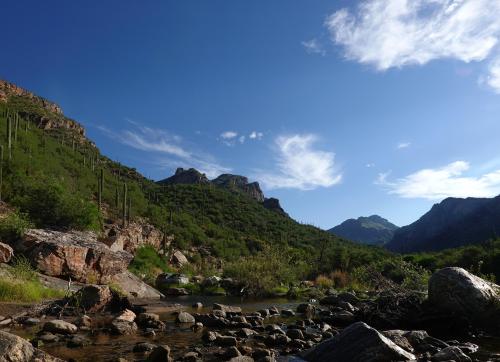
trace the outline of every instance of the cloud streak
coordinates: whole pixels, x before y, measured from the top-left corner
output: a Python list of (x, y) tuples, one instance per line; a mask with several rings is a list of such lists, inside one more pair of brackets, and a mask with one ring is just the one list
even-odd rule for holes
[(431, 200), (440, 200), (449, 197), (494, 197), (500, 194), (500, 170), (498, 170), (478, 176), (465, 176), (464, 173), (470, 170), (470, 163), (463, 161), (457, 161), (440, 168), (430, 169), (423, 169), (402, 178), (392, 181), (388, 180), (390, 172), (380, 174), (375, 183), (388, 189), (389, 194), (393, 194), (403, 198), (419, 198)]
[(500, 0), (363, 0), (353, 12), (343, 8), (329, 16), (325, 25), (329, 29), (332, 40), (343, 48), (347, 59), (374, 66), (379, 71), (411, 65), (423, 65), (433, 60), (442, 59), (456, 59), (467, 63), (472, 62), (489, 61), (488, 74), (485, 78), (485, 83), (500, 94), (500, 52), (497, 45), (500, 39)]
[(317, 150), (314, 146), (317, 141), (317, 137), (309, 134), (304, 135), (298, 134), (294, 135), (277, 137), (275, 141), (275, 147), (277, 151), (276, 160), (276, 172), (258, 172), (254, 178), (260, 180), (267, 189), (292, 188), (303, 190), (311, 190), (321, 187), (329, 187), (341, 182), (342, 175), (335, 167), (335, 153)]
[(326, 52), (321, 43), (315, 38), (312, 39), (307, 41), (302, 41), (301, 43), (307, 53), (311, 54), (315, 54), (326, 55)]
[(129, 129), (114, 131), (102, 126), (97, 128), (109, 137), (123, 144), (141, 151), (150, 152), (155, 154), (154, 162), (161, 167), (193, 167), (204, 173), (209, 177), (215, 177), (221, 174), (231, 171), (231, 169), (218, 164), (210, 155), (192, 150), (190, 150), (181, 137), (172, 134), (164, 130), (144, 126), (138, 123), (129, 121), (132, 127)]

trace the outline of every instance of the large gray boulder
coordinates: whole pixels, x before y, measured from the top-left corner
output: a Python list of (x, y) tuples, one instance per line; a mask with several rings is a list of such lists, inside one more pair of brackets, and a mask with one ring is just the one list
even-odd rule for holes
[(15, 335), (0, 330), (0, 361), (4, 362), (62, 362), (62, 360), (53, 357), (35, 348), (27, 341)]
[(459, 314), (471, 320), (480, 321), (496, 316), (500, 305), (499, 286), (474, 275), (461, 268), (455, 267), (448, 267), (440, 270), (434, 273), (429, 280), (429, 302), (439, 309), (444, 311)]
[(306, 361), (315, 362), (329, 361), (342, 362), (358, 362), (399, 361), (408, 361), (417, 359), (414, 355), (398, 346), (388, 338), (384, 336), (375, 329), (362, 322), (356, 322), (343, 330), (340, 334), (304, 352), (302, 356)]

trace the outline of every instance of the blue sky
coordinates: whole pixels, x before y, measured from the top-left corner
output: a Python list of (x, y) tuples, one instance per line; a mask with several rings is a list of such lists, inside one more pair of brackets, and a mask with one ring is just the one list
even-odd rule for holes
[(267, 196), (279, 197), (285, 209), (297, 220), (329, 228), (348, 218), (377, 213), (401, 226), (414, 221), (435, 203), (449, 196), (494, 196), (500, 193), (500, 45), (500, 0), (375, 0), (353, 1), (318, 0), (188, 1), (19, 1), (2, 4), (4, 37), (0, 59), (0, 76), (59, 103), (68, 116), (81, 121), (104, 154), (141, 170), (146, 175), (157, 180), (171, 175), (177, 166), (196, 167), (213, 176), (222, 172), (240, 173), (260, 182)]

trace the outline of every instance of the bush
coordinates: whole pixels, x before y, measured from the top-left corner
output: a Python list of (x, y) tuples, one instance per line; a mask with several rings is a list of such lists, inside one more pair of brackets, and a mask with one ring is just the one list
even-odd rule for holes
[(322, 289), (328, 289), (334, 286), (334, 282), (331, 279), (324, 275), (321, 275), (317, 277), (315, 281), (316, 286)]
[(399, 258), (395, 258), (393, 259), (382, 260), (362, 267), (357, 268), (354, 272), (357, 281), (365, 285), (372, 287), (377, 287), (374, 283), (378, 282), (376, 273), (378, 274), (390, 282), (394, 283), (406, 289), (422, 291), (427, 290), (427, 286), (430, 275), (430, 272), (417, 265), (410, 263)]
[(335, 270), (330, 274), (330, 278), (333, 282), (334, 287), (337, 289), (342, 289), (348, 287), (351, 283), (351, 279), (348, 273), (340, 270)]
[(132, 262), (129, 266), (129, 270), (136, 275), (143, 279), (150, 284), (154, 285), (156, 277), (163, 272), (171, 272), (171, 270), (167, 264), (164, 258), (158, 254), (156, 250), (150, 245), (146, 245), (137, 249), (135, 256)]
[(257, 296), (263, 296), (272, 295), (275, 288), (286, 288), (304, 276), (299, 273), (304, 269), (300, 261), (294, 260), (293, 256), (285, 250), (268, 249), (268, 250), (253, 256), (246, 257), (234, 262), (228, 264), (225, 270), (225, 275), (233, 278), (245, 285), (245, 292), (250, 295)]
[(6, 217), (0, 220), (0, 239), (4, 241), (10, 242), (14, 242), (18, 240), (22, 237), (26, 230), (33, 226), (29, 220), (26, 214), (15, 212), (10, 214)]
[(26, 182), (22, 185), (18, 186), (22, 188), (11, 201), (14, 205), (19, 207), (22, 211), (28, 213), (30, 217), (34, 222), (37, 227), (47, 227), (59, 229), (98, 230), (100, 227), (100, 215), (96, 205), (90, 201), (83, 198), (77, 193), (72, 193), (66, 188), (55, 180), (49, 179), (44, 182), (39, 180), (37, 181)]

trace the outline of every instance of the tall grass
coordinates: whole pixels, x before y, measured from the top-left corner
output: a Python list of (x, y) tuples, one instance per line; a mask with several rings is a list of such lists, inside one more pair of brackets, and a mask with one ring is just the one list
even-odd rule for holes
[(17, 257), (14, 261), (12, 269), (10, 270), (11, 278), (4, 278), (0, 280), (0, 301), (5, 302), (37, 302), (46, 299), (58, 298), (64, 296), (64, 291), (48, 288), (42, 285), (37, 276), (36, 272), (32, 267), (27, 259), (23, 257)]

